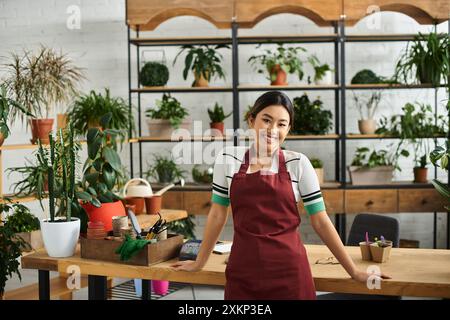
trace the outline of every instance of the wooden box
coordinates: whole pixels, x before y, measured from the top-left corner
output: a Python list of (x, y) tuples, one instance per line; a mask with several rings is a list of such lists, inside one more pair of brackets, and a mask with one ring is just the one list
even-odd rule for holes
[(149, 244), (143, 249), (129, 260), (125, 261), (120, 261), (120, 255), (115, 253), (116, 249), (122, 244), (122, 241), (108, 240), (96, 240), (81, 238), (80, 242), (81, 246), (81, 258), (115, 262), (132, 265), (149, 266), (161, 262), (166, 261), (178, 256), (183, 242), (183, 235), (168, 234), (167, 239), (159, 241), (156, 243)]

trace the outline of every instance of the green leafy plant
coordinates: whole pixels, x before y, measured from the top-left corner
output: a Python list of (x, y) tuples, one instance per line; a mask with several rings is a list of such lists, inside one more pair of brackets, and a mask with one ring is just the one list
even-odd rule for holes
[[(201, 45), (197, 46), (189, 45), (183, 45), (174, 60), (173, 65), (175, 65), (177, 59), (183, 52), (187, 51), (187, 54), (185, 58), (185, 66), (183, 72), (183, 78), (186, 80), (190, 70), (192, 70), (197, 77), (203, 76), (206, 80), (210, 81), (215, 76), (225, 79), (225, 73), (221, 65), (223, 57), (217, 50), (222, 49), (229, 49), (229, 45), (220, 44), (213, 47), (208, 45)], [(194, 81), (192, 85), (196, 82)]]
[[(321, 64), (318, 58), (314, 53), (313, 55), (312, 55), (308, 57), (308, 61), (314, 69), (315, 73), (313, 81), (318, 81), (322, 79), (327, 71), (335, 71), (327, 64)], [(310, 76), (308, 76), (308, 83), (312, 82), (310, 78)]]
[(13, 109), (17, 109), (17, 112), (21, 112), (29, 117), (33, 117), (33, 115), (25, 110), (19, 103), (14, 100), (9, 98), (7, 92), (7, 88), (5, 84), (1, 84), (0, 87), (0, 133), (5, 140), (10, 134), (10, 130), (8, 124), (10, 114), (13, 112)]
[(321, 160), (317, 158), (311, 158), (310, 161), (314, 169), (315, 168), (323, 168), (323, 164), (322, 160)]
[(14, 275), (12, 274), (17, 274), (21, 281), (20, 266), (18, 258), (21, 257), (22, 251), (24, 249), (28, 249), (29, 247), (23, 239), (16, 234), (9, 226), (0, 224), (0, 298), (3, 297), (6, 281)]
[(83, 168), (83, 177), (81, 183), (81, 190), (76, 193), (78, 198), (85, 203), (89, 203), (96, 207), (101, 207), (101, 203), (111, 203), (122, 199), (116, 192), (124, 182), (123, 166), (120, 159), (115, 142), (115, 137), (120, 134), (119, 130), (108, 128), (113, 114), (109, 113), (100, 118), (100, 124), (104, 130), (96, 128), (89, 128), (87, 134), (88, 156)]
[(166, 65), (158, 62), (147, 62), (141, 69), (139, 77), (141, 85), (146, 86), (163, 86), (167, 84), (169, 77), (169, 71)]
[(104, 95), (103, 95), (92, 90), (89, 94), (79, 96), (70, 107), (67, 114), (67, 122), (73, 124), (73, 127), (78, 135), (85, 136), (90, 128), (95, 127), (101, 127), (100, 119), (107, 114), (111, 114), (111, 119), (107, 128), (119, 130), (121, 139), (123, 140), (131, 125), (131, 130), (134, 130), (134, 120), (128, 104), (125, 100), (119, 97), (111, 97), (110, 90), (106, 88)]
[(314, 134), (319, 135), (328, 133), (332, 126), (332, 115), (331, 111), (323, 109), (323, 102), (318, 98), (311, 102), (306, 93), (299, 97), (293, 98), (294, 112), (294, 124), (291, 130), (293, 134), (299, 134), (303, 135)]
[[(302, 47), (284, 47), (282, 43), (279, 43), (277, 48), (274, 50), (265, 49), (263, 54), (251, 56), (248, 60), (255, 68), (259, 74), (266, 72), (269, 74), (268, 80), (272, 81), (276, 81), (276, 75), (275, 68), (279, 65), (281, 69), (290, 74), (297, 73), (299, 80), (302, 80), (304, 75), (303, 62), (300, 57), (300, 53), (306, 52), (306, 49)], [(261, 47), (261, 44), (256, 47)]]
[(392, 246), (392, 242), (385, 239), (384, 238), (382, 235), (380, 239), (379, 240), (376, 236), (374, 239), (374, 241), (373, 243), (375, 244), (379, 247), (383, 248), (387, 247)]
[(180, 102), (169, 94), (163, 94), (162, 100), (157, 100), (156, 105), (159, 109), (152, 109), (150, 108), (146, 110), (146, 116), (152, 119), (160, 119), (169, 120), (173, 128), (178, 128), (186, 116), (189, 115), (187, 109), (183, 108)]
[[(449, 165), (450, 153), (450, 142), (448, 139), (444, 147), (442, 146), (436, 146), (434, 150), (429, 155), (431, 161), (434, 166), (439, 167), (448, 172), (450, 167)], [(433, 179), (431, 182), (437, 191), (450, 203), (450, 185), (443, 183), (437, 179)], [(445, 206), (446, 210), (450, 210), (450, 206)]]
[(0, 203), (0, 214), (3, 213), (7, 214), (5, 225), (11, 228), (15, 233), (28, 232), (34, 231), (40, 229), (40, 223), (38, 218), (31, 214), (30, 210), (22, 204), (18, 203), (12, 203), (6, 199), (3, 199), (8, 201), (8, 203)]
[(84, 214), (84, 210), (80, 205), (75, 191), (76, 185), (76, 168), (77, 162), (76, 157), (77, 147), (74, 141), (74, 131), (72, 125), (64, 132), (61, 128), (55, 138), (53, 134), (49, 134), (49, 139), (50, 143), (48, 147), (44, 147), (38, 140), (38, 149), (37, 158), (40, 165), (47, 168), (49, 207), (50, 222), (55, 222), (55, 216), (65, 217), (65, 221), (72, 221), (72, 214), (77, 217)]
[(361, 147), (356, 149), (355, 155), (351, 163), (352, 166), (358, 166), (366, 168), (372, 168), (382, 166), (393, 166), (397, 170), (401, 171), (401, 169), (398, 165), (398, 160), (400, 156), (409, 157), (409, 152), (403, 149), (398, 152), (393, 153), (383, 149), (378, 150), (371, 150), (366, 147)]
[(225, 114), (222, 106), (221, 106), (216, 102), (214, 106), (214, 109), (209, 109), (208, 107), (208, 114), (212, 123), (220, 123), (224, 121), (227, 118), (232, 115), (232, 112), (226, 115)]
[(78, 93), (78, 85), (84, 78), (81, 68), (75, 66), (67, 55), (47, 47), (41, 46), (38, 52), (24, 51), (22, 55), (11, 53), (11, 61), (5, 65), (6, 78), (5, 83), (7, 87), (13, 94), (12, 98), (26, 110), (27, 114), (23, 113), (19, 108), (15, 108), (11, 109), (11, 120), (20, 119), (23, 123), (29, 113), (41, 118), (48, 118), (53, 107), (62, 105), (69, 102), (72, 97)]
[(413, 41), (408, 43), (406, 48), (400, 57), (396, 65), (395, 74), (395, 79), (408, 84), (411, 78), (416, 82), (430, 84), (434, 86), (439, 86), (442, 79), (447, 84), (449, 83), (450, 71), (449, 37), (445, 34), (439, 34), (431, 31), (428, 35), (420, 33), (416, 35)]
[(364, 69), (359, 71), (352, 77), (351, 84), (379, 84), (390, 83), (394, 83), (397, 82), (393, 79), (390, 79), (385, 77), (376, 75), (372, 70), (368, 69)]
[(173, 221), (168, 223), (167, 224), (168, 231), (176, 234), (180, 234), (184, 236), (184, 238), (189, 240), (192, 239), (196, 239), (195, 233), (194, 232), (195, 228), (194, 217), (193, 215), (188, 215), (188, 217), (184, 219), (178, 220)]
[(400, 138), (397, 148), (398, 149), (409, 144), (413, 149), (415, 167), (425, 168), (427, 163), (427, 156), (430, 150), (430, 141), (426, 138), (431, 138), (437, 135), (445, 135), (448, 129), (448, 125), (443, 116), (441, 115), (436, 118), (430, 105), (418, 103), (406, 103), (402, 108), (403, 114), (393, 115), (388, 119), (385, 115), (380, 119), (379, 126), (376, 133)]
[(154, 165), (150, 166), (146, 174), (147, 179), (152, 178), (158, 179), (159, 183), (168, 183), (173, 182), (177, 179), (183, 178), (185, 171), (179, 168), (175, 162), (169, 157), (157, 155), (154, 155)]
[(199, 167), (201, 166), (195, 164), (192, 170), (192, 176), (194, 181), (198, 183), (212, 183), (213, 179), (213, 168), (211, 167), (205, 170), (200, 170)]

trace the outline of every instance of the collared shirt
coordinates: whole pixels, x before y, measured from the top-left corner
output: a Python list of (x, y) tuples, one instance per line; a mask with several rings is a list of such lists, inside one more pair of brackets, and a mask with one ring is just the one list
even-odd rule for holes
[[(296, 202), (302, 201), (308, 216), (319, 212), (325, 210), (325, 206), (321, 192), (317, 175), (309, 159), (302, 153), (289, 150), (283, 150), (287, 170), (290, 174), (292, 182), (292, 187), (295, 197)], [(229, 188), (233, 175), (238, 172), (243, 161), (246, 151), (250, 148), (243, 146), (226, 146), (215, 158), (212, 189), (212, 202), (225, 206), (229, 206), (230, 202), (229, 195)], [(272, 153), (272, 165), (269, 171), (272, 173), (278, 173), (278, 152)], [(247, 171), (250, 174), (250, 165)]]

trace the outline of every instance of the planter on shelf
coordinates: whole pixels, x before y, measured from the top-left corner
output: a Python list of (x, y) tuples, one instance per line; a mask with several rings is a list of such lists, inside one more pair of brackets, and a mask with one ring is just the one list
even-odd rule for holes
[(349, 166), (348, 168), (352, 185), (371, 185), (388, 184), (392, 182), (393, 174), (394, 170), (394, 166), (378, 166), (373, 168), (369, 168), (357, 166)]
[[(154, 137), (165, 137), (170, 138), (175, 129), (171, 124), (170, 120), (160, 119), (147, 119), (148, 130), (149, 132), (149, 136)], [(191, 129), (192, 121), (191, 119), (186, 119), (181, 122), (181, 123), (177, 129), (182, 129), (189, 130)]]
[(425, 168), (421, 167), (416, 167), (413, 169), (414, 173), (414, 182), (419, 183), (427, 183), (428, 181), (427, 177), (428, 175), (428, 170), (425, 166)]
[(333, 73), (331, 70), (326, 70), (328, 71), (325, 71), (322, 77), (322, 78), (315, 80), (315, 84), (317, 85), (321, 85), (325, 86), (326, 85), (330, 85), (334, 84)]
[(125, 216), (126, 214), (125, 207), (121, 201), (117, 201), (109, 203), (102, 203), (100, 208), (96, 207), (90, 203), (84, 203), (80, 205), (85, 209), (88, 216), (89, 221), (96, 222), (103, 222), (105, 227), (105, 231), (108, 232), (112, 230), (112, 220), (113, 216)]
[(321, 186), (324, 182), (324, 174), (323, 163), (320, 159), (316, 158), (311, 158), (310, 161), (315, 171), (318, 178), (319, 183)]
[(209, 109), (207, 109), (210, 120), (211, 135), (216, 136), (223, 136), (224, 132), (224, 120), (233, 114), (232, 113), (231, 111), (229, 114), (225, 114), (224, 111), (223, 107), (216, 102), (213, 109), (207, 108)]
[(5, 138), (3, 134), (1, 132), (0, 134), (0, 147), (3, 145)]
[(376, 262), (381, 263), (385, 262), (389, 260), (390, 254), (392, 247), (392, 241), (386, 240), (381, 243), (378, 241), (371, 244), (370, 245), (370, 250), (372, 258), (372, 261)]
[(49, 137), (48, 139), (49, 134), (52, 130), (54, 121), (54, 119), (31, 119), (30, 121), (32, 133), (32, 137), (31, 141), (32, 145), (37, 143), (38, 139), (44, 144), (48, 144), (49, 142)]
[(67, 114), (57, 114), (57, 129), (65, 129), (67, 126)]
[(72, 256), (75, 252), (80, 233), (80, 218), (71, 218), (71, 221), (66, 221), (63, 219), (57, 219), (53, 222), (51, 222), (47, 219), (41, 220), (42, 237), (47, 253), (51, 257), (55, 257), (59, 258)]
[(359, 243), (359, 247), (360, 246), (362, 260), (367, 261), (371, 261), (372, 259), (371, 251), (370, 249), (370, 245), (372, 242), (367, 243), (366, 241), (363, 241)]
[(207, 87), (209, 86), (209, 82), (208, 80), (209, 76), (209, 72), (207, 71), (205, 72), (207, 76), (206, 79), (203, 74), (199, 74), (195, 72), (194, 73), (195, 81), (194, 79), (193, 87)]
[(374, 134), (376, 130), (376, 121), (373, 119), (366, 119), (362, 120), (358, 120), (358, 127), (361, 134)]
[(279, 64), (277, 64), (271, 69), (270, 74), (271, 79), (275, 79), (271, 81), (271, 85), (286, 85), (288, 84), (287, 79), (287, 75), (285, 71), (283, 70)]
[(129, 196), (124, 199), (125, 203), (124, 205), (130, 205), (134, 206), (134, 208), (133, 212), (137, 215), (143, 214), (144, 213), (145, 205), (145, 201), (144, 197), (131, 197)]
[(210, 125), (211, 131), (211, 135), (214, 136), (223, 136), (224, 134), (224, 123), (222, 122), (211, 122)]
[(17, 233), (17, 236), (23, 239), (26, 244), (28, 245), (26, 249), (24, 249), (25, 252), (34, 250), (38, 250), (44, 247), (43, 239), (41, 230), (36, 230), (34, 231)]
[(319, 184), (322, 185), (323, 185), (324, 181), (324, 169), (322, 168), (314, 168), (315, 171), (318, 178)]
[(166, 65), (158, 62), (151, 61), (144, 64), (140, 72), (140, 77), (139, 75), (141, 85), (145, 87), (164, 86), (167, 84), (169, 77), (169, 71)]

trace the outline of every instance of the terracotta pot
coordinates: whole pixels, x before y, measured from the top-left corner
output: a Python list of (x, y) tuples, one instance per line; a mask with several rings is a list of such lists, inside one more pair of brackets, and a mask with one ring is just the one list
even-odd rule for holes
[(147, 214), (157, 214), (161, 209), (162, 200), (162, 196), (151, 196), (149, 197), (145, 197), (145, 202), (146, 210)]
[(323, 185), (324, 181), (324, 169), (322, 168), (314, 168), (315, 171), (317, 175), (319, 182), (320, 185)]
[[(173, 133), (176, 129), (171, 125), (169, 120), (159, 119), (147, 119), (147, 123), (149, 134), (149, 136), (154, 137), (160, 137), (171, 138)], [(187, 132), (181, 132), (180, 134), (176, 134), (177, 136), (181, 135), (185, 136), (191, 128), (192, 123), (192, 119), (184, 119), (180, 125), (179, 125), (178, 129), (183, 129)]]
[(125, 216), (126, 214), (125, 208), (122, 201), (117, 201), (112, 203), (102, 203), (100, 208), (98, 208), (89, 203), (81, 204), (82, 207), (86, 210), (89, 220), (89, 221), (96, 222), (100, 221), (104, 223), (105, 227), (105, 231), (108, 232), (112, 230), (112, 216)]
[(374, 134), (376, 130), (376, 121), (373, 119), (366, 119), (364, 120), (358, 120), (358, 124), (359, 130), (361, 134)]
[(136, 214), (134, 215), (139, 215), (143, 213), (144, 213), (145, 203), (145, 201), (143, 197), (126, 197), (125, 199), (126, 205), (131, 205), (135, 206), (134, 210), (132, 211)]
[(428, 169), (426, 168), (416, 167), (413, 169), (414, 173), (414, 182), (421, 183), (427, 183), (428, 181), (427, 177)]
[(214, 136), (219, 136), (224, 134), (224, 123), (222, 122), (216, 122), (214, 123), (210, 123), (210, 128), (216, 130), (211, 130), (211, 135)]
[(49, 134), (52, 130), (54, 121), (54, 119), (31, 119), (30, 123), (32, 132), (32, 136), (31, 143), (36, 144), (39, 138), (41, 141), (41, 143), (46, 144), (50, 143), (49, 142)]
[(65, 129), (67, 126), (67, 114), (57, 114), (57, 129)]
[[(208, 87), (209, 85), (209, 81), (201, 74), (194, 73), (195, 79), (193, 86), (196, 87)], [(207, 72), (206, 73), (209, 77), (209, 72)]]
[(287, 80), (287, 76), (286, 72), (282, 69), (280, 65), (279, 66), (278, 64), (274, 66), (270, 72), (271, 77), (271, 79), (273, 74), (276, 74), (276, 79), (273, 81), (271, 81), (271, 85), (286, 85), (288, 84)]
[(5, 139), (2, 133), (0, 133), (0, 146), (2, 146), (4, 142)]

